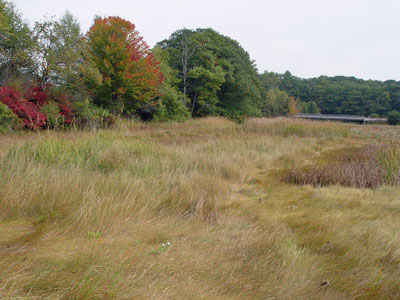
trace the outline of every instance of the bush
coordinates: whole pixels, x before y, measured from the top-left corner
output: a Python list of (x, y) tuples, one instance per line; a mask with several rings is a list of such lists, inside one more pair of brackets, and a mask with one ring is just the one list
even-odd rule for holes
[(89, 129), (99, 127), (103, 128), (112, 126), (115, 122), (115, 117), (105, 109), (98, 107), (94, 105), (87, 99), (83, 101), (78, 101), (74, 103), (74, 125), (81, 128), (85, 128)]
[(395, 110), (393, 110), (390, 114), (389, 112), (388, 119), (388, 124), (391, 125), (396, 125), (400, 124), (400, 112), (399, 112)]
[[(40, 86), (36, 86), (30, 88), (24, 95), (25, 99), (34, 104), (40, 107), (42, 112), (49, 112), (52, 116), (52, 121), (48, 121), (46, 124), (53, 128), (56, 126), (64, 124), (71, 124), (73, 116), (71, 105), (66, 94), (62, 91), (55, 89), (47, 88), (49, 89), (43, 90)], [(48, 106), (49, 102), (51, 104), (50, 107), (46, 107), (43, 111), (43, 106)], [(58, 124), (53, 124), (56, 118)], [(56, 116), (54, 113), (57, 111)]]
[(5, 87), (0, 87), (0, 102), (6, 105), (23, 123), (23, 127), (26, 129), (40, 129), (48, 127), (51, 128), (57, 128), (62, 125), (72, 123), (72, 112), (71, 105), (68, 100), (66, 95), (59, 91), (52, 91), (48, 89), (44, 91), (41, 87), (30, 87), (24, 95), (23, 99), (15, 88), (3, 86)]
[(11, 87), (3, 86), (5, 87), (0, 87), (0, 102), (6, 105), (20, 119), (22, 120), (24, 128), (29, 129), (37, 129), (45, 127), (46, 123), (47, 117), (44, 113), (40, 112), (40, 107), (36, 104), (28, 101), (22, 98), (21, 97), (18, 91)]
[(82, 101), (78, 101), (74, 103), (74, 117), (75, 117), (87, 120), (94, 118), (94, 114), (91, 103), (90, 102), (88, 99), (86, 99)]
[(2, 103), (0, 103), (0, 133), (4, 133), (2, 134), (8, 133), (14, 129), (17, 128), (20, 123), (20, 121), (16, 115), (5, 105)]
[(161, 92), (162, 94), (157, 101), (144, 106), (140, 108), (137, 112), (138, 116), (144, 121), (173, 121), (182, 122), (186, 120), (190, 117), (190, 113), (185, 106), (183, 98), (183, 94), (168, 86), (164, 86)]
[(39, 86), (32, 86), (26, 91), (24, 95), (24, 99), (38, 106), (39, 106), (43, 105), (47, 103), (49, 99), (49, 95)]
[(58, 105), (54, 102), (51, 101), (41, 106), (40, 111), (46, 115), (47, 115), (47, 126), (50, 128), (58, 128), (59, 125), (63, 123), (63, 119), (60, 113), (60, 109)]
[(183, 103), (182, 100), (177, 97), (176, 96), (173, 91), (172, 92), (168, 92), (163, 95), (162, 99), (160, 99), (157, 112), (155, 114), (154, 119), (164, 121), (176, 121), (181, 122), (187, 120), (190, 116), (189, 112)]

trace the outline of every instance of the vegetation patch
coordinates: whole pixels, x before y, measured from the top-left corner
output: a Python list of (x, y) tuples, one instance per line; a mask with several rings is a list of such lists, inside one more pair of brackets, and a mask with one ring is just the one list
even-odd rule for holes
[(261, 134), (265, 134), (275, 136), (281, 136), (286, 137), (290, 136), (307, 137), (323, 137), (327, 138), (336, 137), (348, 137), (350, 134), (350, 129), (351, 127), (346, 124), (341, 123), (325, 122), (302, 120), (281, 117), (281, 118), (264, 119), (262, 118), (251, 118), (245, 121), (243, 125), (243, 131)]
[(322, 156), (312, 162), (312, 164), (300, 167), (290, 167), (283, 172), (283, 177), (285, 181), (296, 184), (302, 185), (309, 184), (317, 186), (339, 185), (343, 186), (361, 188), (374, 188), (383, 185), (397, 185), (400, 181), (400, 146), (398, 142), (389, 142), (379, 145), (367, 145), (360, 147), (347, 147), (340, 150), (330, 151), (325, 152)]

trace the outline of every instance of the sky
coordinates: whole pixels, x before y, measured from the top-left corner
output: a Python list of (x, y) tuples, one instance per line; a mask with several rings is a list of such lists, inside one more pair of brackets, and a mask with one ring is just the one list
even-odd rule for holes
[(256, 63), (259, 72), (270, 71), (282, 73), (288, 70), (294, 75), (304, 78), (317, 77), (321, 75), (333, 76), (338, 75), (353, 76), (365, 79), (385, 80), (392, 79), (400, 81), (400, 0), (229, 0), (154, 0), (150, 1), (140, 0), (14, 0), (18, 9), (31, 26), (37, 21), (43, 20), (45, 15), (60, 17), (67, 9), (78, 19), (84, 32), (90, 28), (95, 15), (106, 16), (119, 16), (134, 23), (140, 33), (151, 47), (159, 41), (167, 38), (175, 31), (182, 28), (211, 28), (238, 41)]

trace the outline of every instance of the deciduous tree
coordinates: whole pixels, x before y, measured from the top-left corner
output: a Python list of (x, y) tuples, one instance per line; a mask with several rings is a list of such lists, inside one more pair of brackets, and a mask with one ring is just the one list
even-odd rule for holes
[(31, 32), (26, 22), (22, 21), (22, 17), (15, 7), (13, 3), (4, 0), (0, 0), (0, 81), (10, 84), (12, 80), (25, 74), (32, 62), (30, 58), (30, 54), (33, 46), (33, 41), (31, 37)]
[(240, 120), (244, 116), (261, 116), (261, 98), (259, 81), (254, 63), (250, 59), (248, 54), (237, 42), (210, 29), (200, 29), (194, 30), (182, 29), (172, 34), (170, 38), (159, 43), (162, 48), (168, 50), (171, 56), (170, 66), (174, 69), (179, 71), (180, 89), (190, 99), (189, 104), (194, 116), (201, 116), (217, 114)]
[(185, 102), (186, 99), (183, 93), (179, 91), (178, 86), (180, 80), (178, 77), (178, 71), (173, 69), (169, 66), (170, 56), (169, 52), (167, 50), (163, 50), (160, 46), (157, 46), (152, 49), (155, 59), (159, 62), (160, 71), (162, 72), (164, 79), (159, 88), (159, 95), (156, 100), (157, 102), (157, 110), (155, 114), (155, 118), (161, 120), (167, 120), (184, 121), (189, 117), (189, 113), (186, 107)]
[(134, 24), (128, 21), (118, 17), (109, 17), (107, 18), (97, 18), (87, 34), (86, 39), (89, 49), (89, 58), (94, 64), (100, 72), (102, 79), (100, 83), (95, 84), (97, 93), (95, 100), (97, 104), (113, 109), (117, 113), (135, 111), (139, 106), (149, 102), (157, 96), (159, 84), (162, 82), (162, 75), (156, 62), (148, 46), (138, 32)]
[(295, 101), (294, 97), (289, 97), (288, 108), (288, 114), (289, 116), (293, 116), (299, 114), (299, 109), (298, 111), (296, 100)]

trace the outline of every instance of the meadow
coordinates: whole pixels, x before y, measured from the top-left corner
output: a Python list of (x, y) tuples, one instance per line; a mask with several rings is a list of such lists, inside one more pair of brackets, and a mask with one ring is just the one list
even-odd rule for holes
[(281, 118), (273, 119), (249, 119), (240, 125), (223, 118), (190, 119), (183, 123), (146, 123), (118, 120), (114, 128), (94, 131), (71, 130), (63, 132), (43, 131), (0, 136), (0, 299), (99, 299), (206, 300), (250, 299), (277, 300), (349, 300), (400, 299), (400, 200), (399, 173), (400, 150), (396, 141), (400, 136), (400, 130), (395, 127), (316, 122)]

